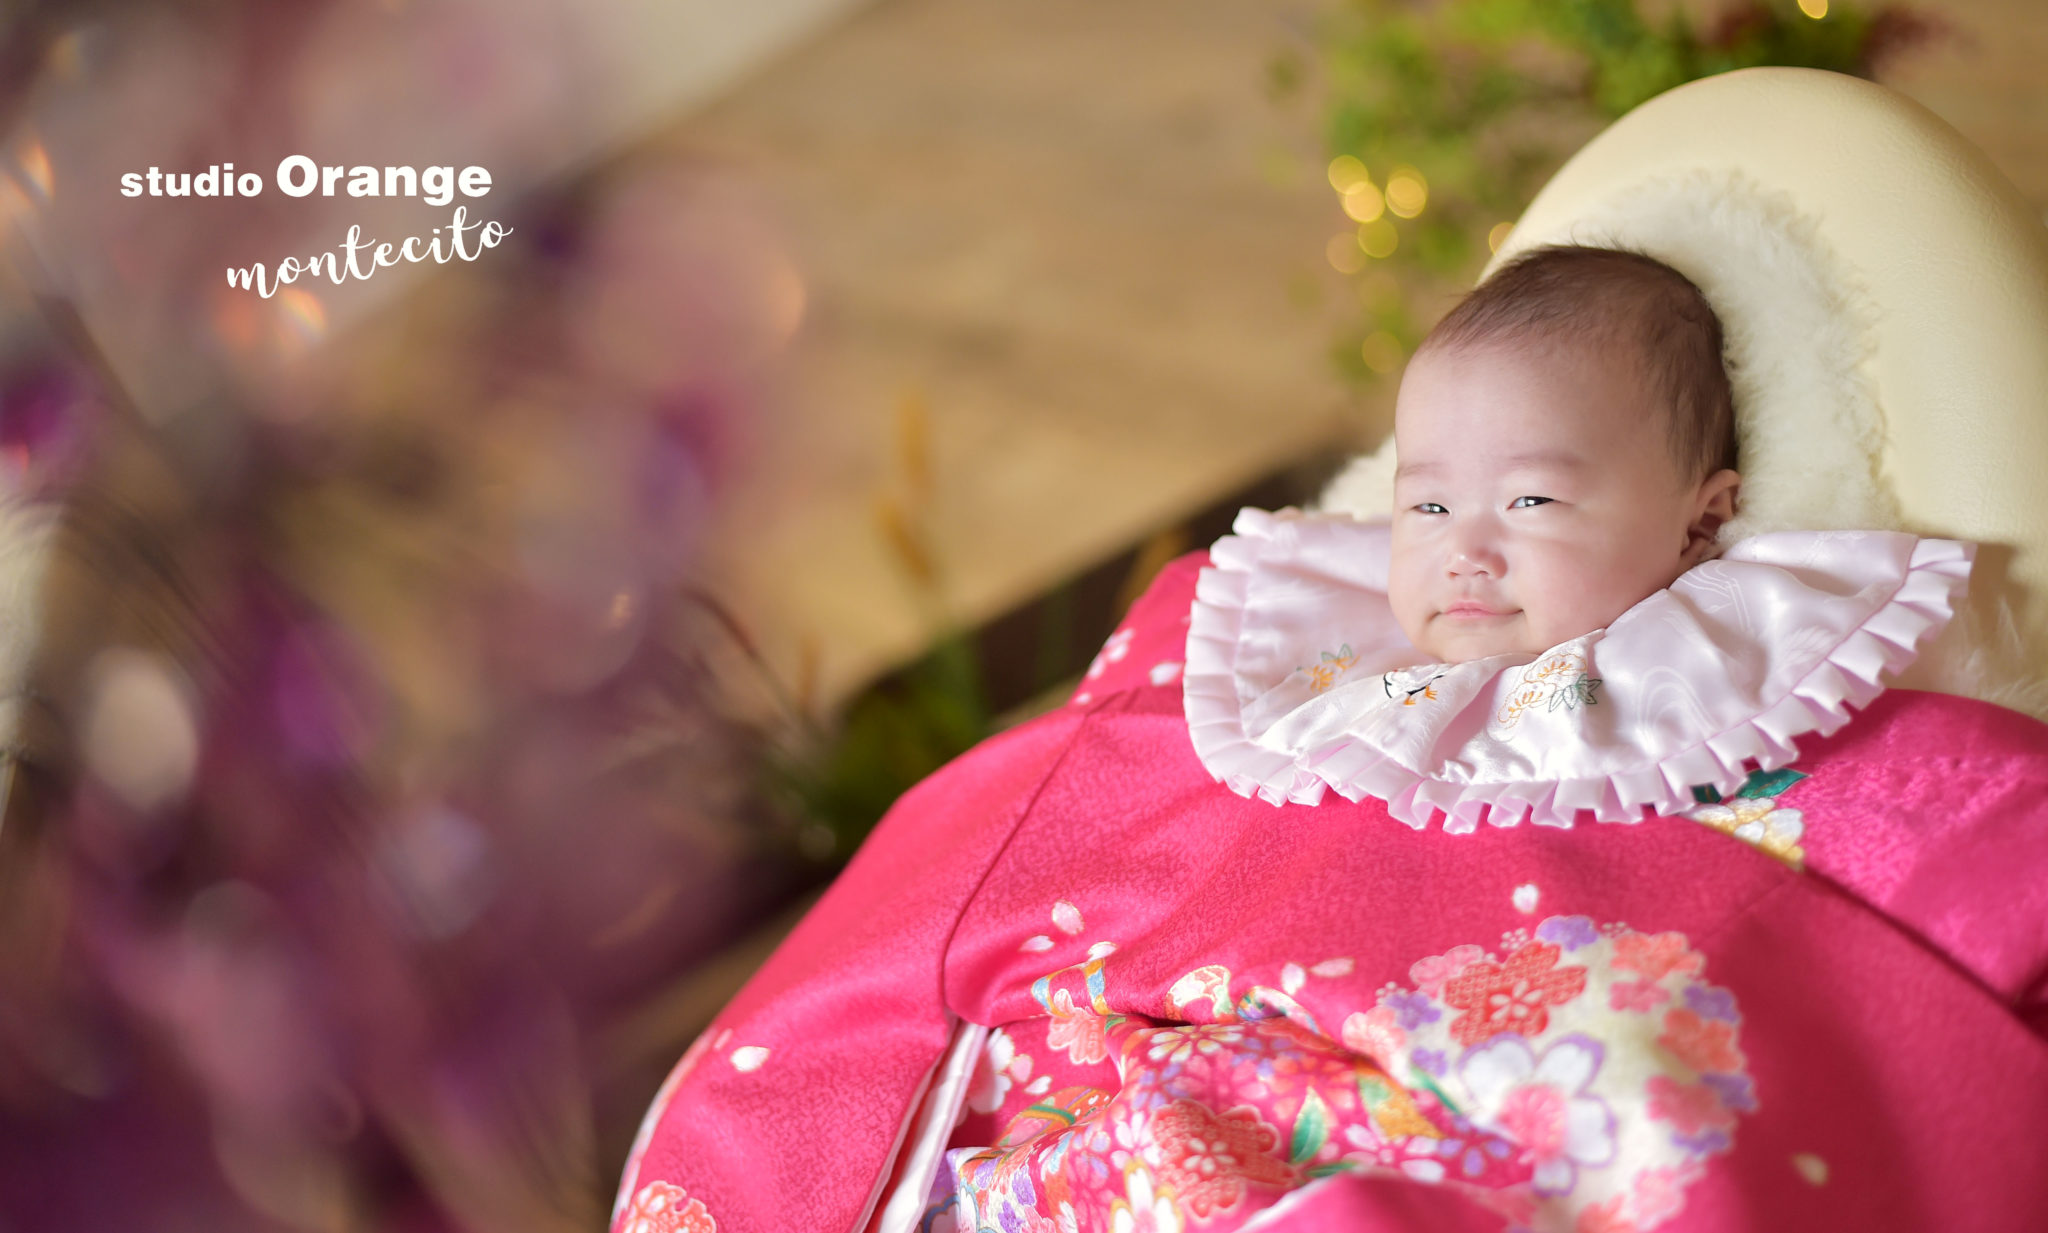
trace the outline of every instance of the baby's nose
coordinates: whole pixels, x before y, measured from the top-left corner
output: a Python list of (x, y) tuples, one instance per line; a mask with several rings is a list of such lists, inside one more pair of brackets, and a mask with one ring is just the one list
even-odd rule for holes
[(1505, 572), (1505, 560), (1490, 538), (1469, 534), (1461, 537), (1454, 547), (1449, 564), (1449, 572), (1453, 577), (1482, 576), (1498, 578)]

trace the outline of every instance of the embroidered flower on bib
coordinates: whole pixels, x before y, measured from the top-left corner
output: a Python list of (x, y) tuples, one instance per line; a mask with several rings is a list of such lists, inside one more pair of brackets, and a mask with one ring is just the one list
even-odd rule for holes
[(1435, 685), (1446, 673), (1441, 667), (1426, 666), (1385, 673), (1382, 677), (1383, 690), (1388, 698), (1399, 699), (1404, 706), (1414, 706), (1420, 701), (1435, 701), (1438, 695)]
[(1493, 719), (1500, 729), (1512, 729), (1529, 710), (1553, 711), (1597, 704), (1596, 691), (1605, 681), (1589, 674), (1584, 656), (1579, 650), (1553, 653), (1519, 670), (1519, 674)]
[(1357, 662), (1358, 656), (1346, 642), (1335, 652), (1323, 651), (1319, 662), (1304, 669), (1310, 678), (1312, 692), (1319, 694), (1327, 691)]

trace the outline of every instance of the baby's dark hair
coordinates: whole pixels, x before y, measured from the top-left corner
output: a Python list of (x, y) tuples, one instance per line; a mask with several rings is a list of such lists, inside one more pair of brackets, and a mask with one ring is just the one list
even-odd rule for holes
[(1736, 465), (1737, 455), (1730, 384), (1722, 359), (1723, 336), (1720, 321), (1699, 289), (1682, 274), (1652, 257), (1631, 251), (1571, 245), (1538, 247), (1511, 260), (1466, 296), (1434, 329), (1423, 345), (1430, 349), (1497, 341), (1539, 341), (1590, 344), (1619, 343), (1633, 348), (1651, 388), (1661, 395), (1670, 412), (1670, 443), (1680, 474), (1694, 481)]

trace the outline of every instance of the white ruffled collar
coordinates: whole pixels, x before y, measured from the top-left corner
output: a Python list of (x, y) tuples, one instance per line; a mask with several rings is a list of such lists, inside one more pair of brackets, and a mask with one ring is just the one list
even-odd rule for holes
[(1581, 811), (1603, 821), (1632, 821), (1693, 807), (1696, 784), (1732, 794), (1753, 769), (1776, 770), (1794, 758), (1793, 737), (1834, 732), (1915, 657), (1917, 645), (1948, 621), (1971, 568), (1973, 545), (1889, 532), (1784, 532), (1745, 539), (1632, 608), (1608, 627), (1533, 656), (1505, 655), (1453, 665), (1427, 664), (1403, 636), (1386, 601), (1389, 525), (1341, 516), (1245, 509), (1212, 551), (1190, 617), (1183, 696), (1193, 745), (1209, 772), (1241, 795), (1315, 805), (1329, 788), (1351, 800), (1379, 797), (1393, 816), (1419, 829), (1441, 810), (1447, 832), (1470, 832), (1478, 823), (1571, 826)]

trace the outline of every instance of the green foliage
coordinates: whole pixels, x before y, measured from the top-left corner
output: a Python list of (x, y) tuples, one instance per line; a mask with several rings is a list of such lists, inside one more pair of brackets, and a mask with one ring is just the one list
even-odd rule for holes
[(993, 728), (972, 649), (964, 635), (947, 637), (884, 686), (866, 690), (854, 699), (829, 737), (772, 758), (768, 768), (770, 787), (799, 817), (825, 828), (832, 843), (818, 846), (814, 856), (842, 861), (848, 858), (901, 793), (985, 737)]
[[(1376, 191), (1404, 172), (1428, 188), (1420, 210), (1395, 210), (1361, 225), (1397, 237), (1392, 253), (1375, 258), (1332, 239), (1330, 261), (1359, 280), (1394, 276), (1399, 294), (1361, 287), (1362, 312), (1332, 346), (1340, 371), (1359, 381), (1390, 370), (1418, 343), (1426, 325), (1413, 309), (1423, 290), (1470, 282), (1490, 250), (1488, 234), (1516, 217), (1569, 153), (1606, 123), (1665, 90), (1717, 73), (1763, 65), (1800, 66), (1870, 77), (1884, 57), (1926, 36), (1928, 24), (1898, 8), (1868, 12), (1839, 0), (1816, 20), (1788, 0), (1741, 4), (1706, 19), (1677, 10), (1652, 20), (1634, 0), (1346, 0), (1326, 17), (1317, 34), (1328, 155), (1359, 159)], [(1298, 56), (1287, 52), (1268, 68), (1268, 92), (1283, 99), (1319, 80)], [(1367, 191), (1352, 214), (1373, 217), (1375, 192)], [(1331, 175), (1341, 201), (1343, 176)]]

